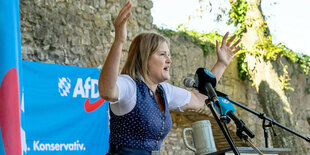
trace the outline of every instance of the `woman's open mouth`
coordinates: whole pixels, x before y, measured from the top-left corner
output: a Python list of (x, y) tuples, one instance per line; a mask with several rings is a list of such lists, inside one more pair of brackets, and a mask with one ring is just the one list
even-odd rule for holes
[(164, 67), (164, 69), (165, 71), (169, 71), (169, 67)]

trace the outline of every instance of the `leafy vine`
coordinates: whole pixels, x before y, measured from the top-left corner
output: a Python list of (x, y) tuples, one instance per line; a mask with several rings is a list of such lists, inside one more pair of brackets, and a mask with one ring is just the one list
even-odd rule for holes
[[(247, 49), (244, 47), (236, 54), (238, 62), (239, 77), (243, 80), (247, 79), (253, 82), (253, 80), (249, 72), (249, 68), (248, 64), (246, 60), (246, 54), (250, 53), (254, 55), (262, 57), (266, 61), (275, 61), (279, 57), (285, 57), (292, 62), (298, 63), (302, 70), (305, 75), (309, 75), (310, 65), (310, 56), (302, 54), (298, 54), (293, 51), (282, 44), (273, 44), (271, 35), (269, 34), (268, 27), (265, 21), (260, 27), (260, 31), (264, 32), (258, 35), (265, 35), (263, 36), (259, 36), (260, 42), (255, 45), (254, 49)], [(169, 37), (175, 34), (177, 34), (191, 39), (192, 42), (198, 44), (203, 49), (205, 56), (210, 52), (215, 51), (215, 40), (221, 40), (223, 36), (222, 36), (216, 32), (213, 32), (208, 34), (200, 33), (186, 29), (185, 25), (181, 25), (178, 27), (178, 31), (174, 31), (165, 29), (159, 29), (163, 34)], [(228, 24), (233, 24), (238, 28), (235, 32), (236, 35), (241, 38), (243, 34), (247, 31), (247, 26), (251, 27), (253, 25), (250, 23), (246, 23), (246, 17), (249, 6), (246, 0), (237, 0), (231, 4), (232, 8), (229, 12), (230, 19)], [(284, 74), (279, 77), (279, 79), (282, 84), (282, 89), (287, 90), (295, 90), (290, 87), (289, 81), (291, 80), (285, 66), (282, 66)]]
[[(239, 77), (243, 80), (247, 79), (252, 81), (252, 77), (249, 73), (249, 69), (248, 64), (245, 58), (247, 53), (253, 54), (257, 56), (262, 56), (265, 61), (275, 61), (279, 55), (280, 57), (284, 56), (290, 60), (291, 62), (298, 63), (301, 68), (302, 68), (305, 75), (309, 75), (310, 65), (310, 56), (302, 54), (297, 54), (282, 44), (273, 44), (271, 35), (269, 35), (267, 23), (265, 21), (260, 27), (260, 31), (262, 31), (265, 36), (259, 36), (261, 40), (255, 47), (254, 50), (244, 49), (244, 48), (237, 54), (238, 58), (238, 63)], [(253, 26), (246, 22), (246, 16), (249, 6), (246, 0), (237, 0), (231, 4), (232, 8), (229, 13), (230, 19), (229, 24), (235, 23), (234, 24), (238, 29), (234, 32), (240, 37), (242, 37), (242, 34), (246, 32), (246, 26)], [(286, 69), (288, 67), (282, 66), (284, 74), (279, 77), (281, 84), (281, 88), (284, 90), (294, 90), (290, 85), (289, 81), (291, 80)]]
[(229, 16), (230, 18), (228, 22), (229, 26), (230, 24), (234, 24), (235, 27), (236, 25), (237, 30), (235, 32), (241, 39), (242, 35), (242, 34), (246, 32), (246, 23), (245, 25), (246, 18), (246, 14), (248, 10), (248, 4), (246, 0), (237, 0), (236, 2), (231, 4), (232, 9), (229, 12)]
[(184, 37), (191, 39), (192, 42), (199, 45), (202, 49), (204, 53), (204, 55), (208, 55), (211, 52), (215, 52), (215, 48), (216, 40), (220, 40), (224, 37), (222, 36), (216, 32), (208, 33), (208, 34), (196, 32), (197, 31), (188, 30), (182, 25), (180, 25), (178, 29), (178, 31), (176, 31), (165, 29), (159, 29), (165, 36), (170, 37), (173, 35), (177, 34)]

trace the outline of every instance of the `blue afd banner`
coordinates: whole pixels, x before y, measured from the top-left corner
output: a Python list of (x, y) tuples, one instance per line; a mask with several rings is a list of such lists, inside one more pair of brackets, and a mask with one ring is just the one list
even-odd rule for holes
[(98, 81), (100, 70), (95, 68), (88, 68), (60, 65), (23, 61), (23, 74), (25, 113), (24, 126), (26, 137), (26, 154), (100, 154), (104, 154), (108, 152), (108, 103), (100, 98), (98, 90)]

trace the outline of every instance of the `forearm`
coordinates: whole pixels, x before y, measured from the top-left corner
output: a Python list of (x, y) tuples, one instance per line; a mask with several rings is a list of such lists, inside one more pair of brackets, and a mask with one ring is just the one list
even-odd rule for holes
[(205, 103), (205, 101), (207, 98), (208, 97), (200, 93), (196, 90), (193, 89), (191, 92), (191, 98), (189, 103), (182, 107), (181, 108), (183, 111), (188, 110), (197, 110), (201, 108)]
[(131, 15), (130, 11), (132, 7), (132, 6), (129, 0), (123, 8), (122, 8), (114, 22), (115, 32), (115, 38), (111, 48), (104, 65), (102, 68), (99, 79), (98, 87), (100, 96), (104, 99), (110, 101), (115, 101), (118, 97), (118, 88), (116, 84), (116, 82), (119, 72), (119, 70), (121, 55), (123, 44), (126, 40), (127, 36), (127, 31), (126, 24), (128, 20), (128, 19)]
[[(180, 108), (183, 110), (197, 110), (201, 108), (205, 103), (205, 101), (207, 98), (208, 97), (200, 93), (196, 90), (192, 90), (191, 93), (191, 98), (189, 104), (186, 105)], [(216, 81), (218, 82), (223, 74), (224, 72), (227, 67), (226, 65), (218, 61), (216, 63), (211, 70), (211, 71), (214, 75), (216, 77)]]
[(217, 83), (218, 82), (222, 76), (227, 67), (226, 65), (218, 61), (216, 63), (211, 70), (211, 71), (216, 78)]
[(114, 41), (114, 42), (107, 57), (103, 67), (102, 68), (99, 79), (98, 86), (99, 92), (101, 97), (107, 100), (113, 99), (111, 100), (117, 99), (118, 95), (118, 90), (116, 85), (116, 81), (119, 73), (119, 70), (121, 55), (123, 43), (116, 41)]

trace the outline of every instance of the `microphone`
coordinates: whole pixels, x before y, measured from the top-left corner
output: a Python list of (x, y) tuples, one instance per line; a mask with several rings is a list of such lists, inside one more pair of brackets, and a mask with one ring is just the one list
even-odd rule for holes
[[(222, 113), (230, 118), (234, 121), (236, 125), (238, 130), (245, 131), (247, 135), (251, 138), (254, 138), (255, 136), (253, 132), (245, 126), (244, 122), (238, 118), (238, 117), (234, 115), (235, 109), (231, 102), (228, 100), (222, 97), (218, 97), (220, 104), (222, 112)], [(219, 112), (219, 107), (215, 104), (213, 102), (213, 105), (218, 112)]]
[(216, 99), (217, 97), (215, 90), (212, 88), (215, 88), (216, 84), (216, 79), (214, 75), (208, 70), (204, 68), (198, 68), (195, 75), (194, 80), (195, 78), (195, 86), (199, 91), (201, 93), (208, 96), (208, 97), (212, 100)]
[[(214, 75), (208, 70), (204, 68), (198, 68), (194, 77), (195, 79), (193, 82), (192, 78), (186, 78), (183, 82), (186, 87), (194, 88), (198, 89), (198, 90), (200, 93), (205, 95), (208, 96), (209, 101), (217, 102), (216, 103), (220, 108), (220, 103), (219, 105), (217, 95), (216, 93), (214, 89), (214, 88), (216, 85), (216, 79)], [(221, 112), (221, 108), (220, 111), (220, 113), (222, 116)]]
[[(232, 115), (235, 111), (235, 109), (233, 105), (226, 99), (222, 97), (218, 97), (221, 107), (222, 111), (224, 115), (228, 115), (229, 112), (229, 116), (232, 112)], [(213, 105), (218, 112), (219, 112), (219, 107), (215, 104), (213, 102)]]
[[(218, 100), (217, 95), (213, 87), (217, 86), (216, 85), (216, 79), (214, 75), (208, 70), (204, 68), (198, 68), (195, 75), (195, 79), (193, 82), (192, 78), (185, 78), (183, 82), (186, 87), (194, 88), (198, 89), (199, 93), (203, 94), (207, 96), (208, 96), (208, 100), (211, 101), (215, 102), (218, 106), (218, 107), (222, 107), (221, 106)], [(222, 113), (220, 108), (220, 114), (222, 117)]]
[[(184, 86), (188, 88), (192, 88), (197, 89), (196, 87), (195, 80), (194, 79), (190, 77), (186, 77), (183, 82)], [(217, 96), (221, 97), (228, 98), (228, 95), (219, 91), (215, 90), (215, 91), (217, 95)]]
[(194, 79), (190, 77), (188, 77), (184, 79), (183, 83), (185, 87), (190, 88), (196, 88)]

